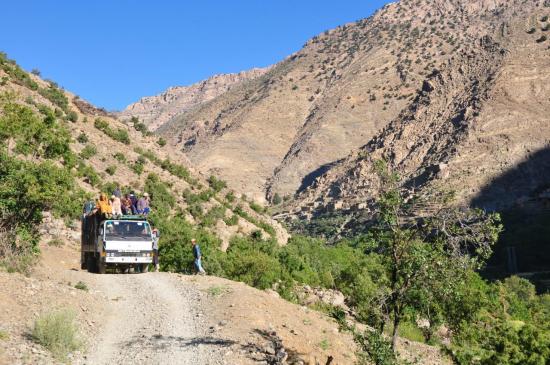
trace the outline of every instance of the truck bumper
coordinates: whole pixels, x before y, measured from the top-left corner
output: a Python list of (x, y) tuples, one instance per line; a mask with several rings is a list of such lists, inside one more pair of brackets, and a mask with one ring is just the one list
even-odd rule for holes
[(152, 257), (119, 257), (113, 256), (115, 257), (105, 257), (105, 262), (108, 263), (120, 264), (145, 263), (152, 263)]

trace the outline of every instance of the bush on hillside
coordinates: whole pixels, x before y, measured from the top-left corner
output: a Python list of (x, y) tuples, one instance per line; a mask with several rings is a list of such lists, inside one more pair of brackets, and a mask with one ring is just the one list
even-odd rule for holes
[(81, 133), (77, 138), (77, 140), (78, 142), (83, 144), (88, 142), (88, 137), (85, 133)]
[(129, 145), (130, 143), (130, 139), (127, 130), (122, 128), (112, 129), (107, 121), (103, 120), (104, 119), (97, 118), (94, 123), (95, 127), (111, 138), (124, 144)]
[(226, 182), (222, 180), (217, 178), (213, 175), (211, 175), (208, 180), (208, 182), (211, 188), (216, 192), (218, 192), (225, 188), (226, 188), (227, 184)]
[(41, 95), (63, 110), (63, 111), (68, 112), (69, 101), (64, 92), (58, 88), (55, 84), (50, 84), (49, 87), (45, 88), (40, 87), (38, 90), (39, 94)]
[(148, 136), (152, 135), (151, 131), (150, 133), (146, 125), (139, 120), (140, 119), (134, 116), (130, 119), (130, 123), (132, 123), (135, 130), (140, 132), (143, 136)]
[(144, 189), (150, 194), (151, 200), (151, 207), (156, 211), (159, 216), (165, 216), (169, 215), (171, 211), (175, 206), (176, 202), (175, 198), (172, 194), (168, 185), (162, 181), (160, 179), (156, 174), (152, 173), (147, 176)]
[(110, 166), (108, 166), (105, 170), (106, 173), (112, 176), (113, 175), (115, 174), (116, 170), (116, 166), (112, 165)]
[(56, 312), (50, 312), (43, 314), (36, 319), (32, 331), (32, 337), (34, 341), (48, 349), (56, 358), (64, 361), (69, 353), (81, 348), (82, 344), (78, 336), (78, 330), (75, 323), (75, 313), (65, 310), (61, 310)]
[[(32, 255), (38, 253), (38, 234), (37, 227), (42, 219), (42, 212), (46, 210), (56, 210), (61, 213), (65, 213), (67, 201), (59, 197), (71, 196), (71, 192), (75, 189), (74, 180), (67, 170), (57, 167), (51, 161), (46, 161), (39, 164), (31, 162), (18, 160), (1, 150), (0, 155), (0, 218), (0, 231), (6, 233), (3, 239), (8, 241), (1, 242), (4, 252), (0, 252), (0, 257), (5, 257), (8, 252), (20, 257)], [(9, 263), (0, 262), (4, 267)]]
[(67, 119), (72, 122), (75, 123), (78, 121), (78, 115), (74, 110), (70, 110), (67, 115)]
[(52, 110), (43, 106), (39, 107), (42, 116), (36, 114), (30, 107), (18, 104), (14, 102), (14, 96), (9, 94), (4, 94), (0, 96), (0, 106), (3, 112), (0, 118), (0, 141), (4, 141), (11, 137), (15, 142), (15, 152), (24, 155), (31, 155), (51, 159), (60, 157), (70, 152), (70, 134), (58, 121)]
[(95, 146), (93, 145), (86, 145), (82, 150), (80, 153), (80, 157), (84, 159), (88, 159), (97, 154), (97, 150)]
[(226, 194), (225, 198), (229, 203), (233, 203), (234, 202), (236, 197), (235, 196), (234, 192), (232, 191), (231, 191)]

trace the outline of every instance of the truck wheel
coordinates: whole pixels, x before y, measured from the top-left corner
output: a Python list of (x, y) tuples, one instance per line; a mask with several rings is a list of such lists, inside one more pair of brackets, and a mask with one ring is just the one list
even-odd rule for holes
[(81, 256), (81, 270), (86, 270), (87, 268), (87, 255), (84, 253), (82, 253)]
[(149, 265), (147, 264), (140, 264), (140, 272), (143, 273), (147, 273), (148, 271), (148, 269)]
[(88, 253), (86, 255), (86, 267), (89, 273), (95, 273), (96, 271), (96, 261), (93, 256), (92, 254)]
[(106, 272), (106, 263), (100, 258), (102, 257), (98, 257), (97, 262), (97, 272), (100, 274), (105, 274)]

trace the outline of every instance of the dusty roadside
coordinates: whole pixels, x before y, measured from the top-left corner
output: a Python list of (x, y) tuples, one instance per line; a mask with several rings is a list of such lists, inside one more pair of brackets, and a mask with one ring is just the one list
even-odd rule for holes
[[(69, 355), (69, 363), (82, 365), (139, 363), (146, 364), (225, 364), (229, 365), (276, 364), (326, 364), (329, 358), (333, 359), (332, 364), (353, 364), (355, 360), (355, 346), (350, 334), (340, 332), (336, 322), (324, 314), (283, 300), (274, 291), (261, 291), (240, 283), (216, 277), (190, 276), (172, 273), (124, 274), (93, 274), (80, 270), (79, 244), (70, 239), (58, 247), (43, 243), (41, 261), (30, 276), (0, 272), (0, 330), (8, 336), (0, 340), (0, 365), (59, 364), (47, 350), (33, 342), (29, 336), (34, 320), (42, 313), (62, 308), (71, 310), (75, 313), (84, 345), (81, 351)], [(429, 365), (446, 364), (435, 348), (405, 340), (400, 340), (400, 351), (410, 360)], [(84, 283), (88, 290), (77, 289), (73, 286), (79, 282)]]
[[(85, 345), (81, 351), (70, 355), (69, 362), (75, 364), (121, 364), (129, 361), (150, 364), (246, 364), (271, 363), (277, 357), (289, 359), (294, 363), (325, 363), (328, 356), (333, 356), (338, 364), (353, 363), (353, 345), (350, 337), (339, 334), (336, 323), (320, 313), (287, 302), (269, 293), (257, 290), (246, 285), (215, 277), (203, 277), (164, 273), (96, 275), (79, 270), (79, 244), (67, 242), (59, 247), (42, 244), (41, 262), (29, 276), (0, 272), (0, 329), (8, 334), (8, 338), (1, 341), (0, 364), (53, 364), (58, 363), (47, 350), (34, 343), (29, 336), (34, 320), (42, 313), (62, 308), (74, 311)], [(88, 290), (81, 290), (74, 287), (77, 282), (84, 282)]]

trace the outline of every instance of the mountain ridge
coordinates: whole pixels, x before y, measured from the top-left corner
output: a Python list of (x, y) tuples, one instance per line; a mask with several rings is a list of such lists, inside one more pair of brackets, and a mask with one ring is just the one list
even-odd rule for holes
[(236, 73), (224, 74), (216, 74), (202, 81), (186, 86), (174, 86), (167, 89), (159, 95), (143, 97), (136, 102), (129, 105), (121, 112), (117, 115), (122, 119), (128, 119), (132, 117), (137, 117), (153, 131), (163, 124), (175, 117), (180, 113), (197, 105), (205, 102), (229, 90), (237, 84), (241, 83), (259, 76), (266, 72), (270, 67), (264, 68), (254, 68), (249, 70)]

